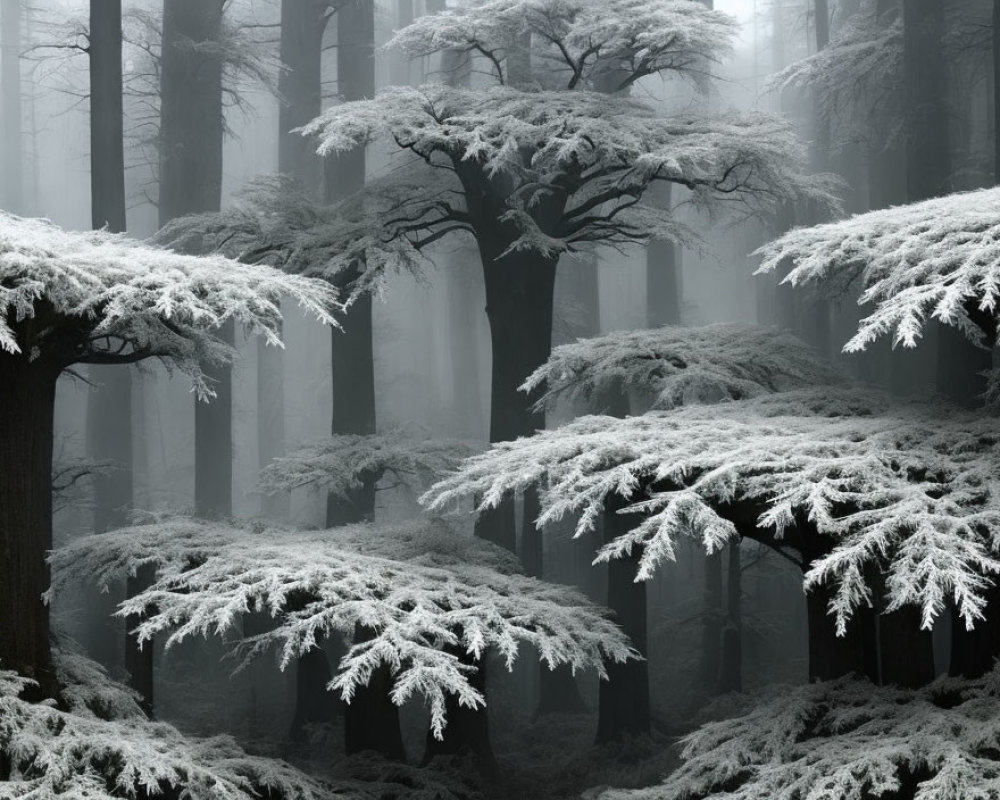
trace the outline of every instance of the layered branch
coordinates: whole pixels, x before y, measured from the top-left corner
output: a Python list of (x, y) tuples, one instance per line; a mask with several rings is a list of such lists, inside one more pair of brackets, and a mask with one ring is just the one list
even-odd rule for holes
[(817, 360), (816, 354), (809, 346), (785, 332), (738, 324), (718, 324), (691, 328), (671, 326), (647, 330), (619, 331), (555, 347), (548, 361), (528, 377), (520, 389), (529, 393), (545, 388), (537, 404), (538, 409), (552, 405), (558, 398), (593, 400), (619, 388), (634, 392), (645, 398), (644, 408), (667, 409), (686, 404), (737, 400), (810, 385), (835, 384), (845, 380), (839, 372)]
[[(830, 608), (842, 633), (854, 610), (872, 600), (865, 567), (874, 563), (885, 571), (889, 610), (909, 603), (920, 608), (927, 628), (952, 599), (969, 628), (983, 615), (984, 592), (1000, 569), (996, 556), (1000, 531), (1000, 495), (994, 489), (1000, 442), (993, 420), (946, 407), (914, 405), (890, 410), (886, 398), (829, 388), (794, 391), (709, 406), (697, 406), (627, 418), (582, 417), (558, 429), (503, 443), (466, 461), (458, 472), (436, 485), (420, 499), (432, 510), (441, 510), (460, 498), (478, 497), (480, 510), (496, 505), (504, 494), (540, 485), (540, 525), (577, 514), (577, 536), (593, 527), (611, 494), (634, 501), (623, 513), (641, 513), (635, 528), (601, 549), (598, 562), (641, 551), (637, 580), (650, 577), (662, 562), (674, 560), (676, 537), (692, 536), (712, 552), (738, 533), (725, 508), (743, 502), (762, 510), (757, 523), (762, 537), (779, 541), (791, 529), (799, 536), (822, 536), (808, 550), (828, 554), (807, 564), (805, 584), (830, 583), (835, 589)], [(800, 529), (806, 518), (813, 530)]]
[(859, 215), (834, 223), (793, 230), (758, 250), (763, 259), (759, 272), (771, 272), (786, 259), (794, 265), (784, 281), (794, 286), (815, 283), (839, 293), (856, 284), (863, 290), (858, 303), (874, 306), (874, 311), (860, 322), (858, 331), (845, 346), (847, 353), (862, 350), (881, 336), (891, 335), (895, 346), (915, 347), (929, 318), (956, 327), (975, 344), (986, 345), (995, 325), (1000, 270), (1000, 188), (962, 193)]
[[(400, 705), (415, 694), (424, 695), (430, 706), (434, 734), (441, 737), (445, 723), (445, 695), (454, 694), (463, 706), (481, 707), (486, 699), (468, 682), (472, 668), (445, 649), (457, 646), (477, 660), (492, 646), (511, 667), (522, 643), (532, 645), (550, 668), (566, 663), (574, 670), (592, 668), (603, 676), (605, 660), (622, 661), (635, 656), (624, 635), (603, 611), (573, 589), (499, 571), (488, 564), (507, 565), (505, 558), (486, 555), (478, 563), (454, 562), (445, 551), (429, 562), (416, 541), (428, 527), (423, 521), (395, 526), (360, 526), (317, 532), (256, 532), (184, 520), (85, 538), (53, 556), (54, 571), (105, 582), (110, 575), (134, 572), (143, 562), (159, 565), (157, 579), (147, 590), (121, 604), (118, 614), (143, 619), (136, 629), (141, 642), (165, 633), (168, 647), (190, 636), (229, 635), (241, 615), (254, 611), (266, 612), (276, 619), (276, 627), (237, 646), (245, 661), (277, 646), (282, 669), (330, 633), (352, 637), (358, 625), (372, 630), (373, 638), (351, 646), (330, 686), (349, 701), (380, 665), (387, 664), (394, 677), (392, 700)], [(376, 555), (381, 547), (394, 554), (420, 552), (410, 561)], [(474, 546), (488, 550), (492, 547), (476, 539)]]

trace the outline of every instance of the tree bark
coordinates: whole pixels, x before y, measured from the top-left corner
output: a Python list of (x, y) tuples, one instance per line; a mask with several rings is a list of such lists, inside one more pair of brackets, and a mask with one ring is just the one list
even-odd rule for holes
[[(366, 295), (358, 299), (341, 320), (343, 330), (331, 330), (333, 390), (332, 433), (337, 434), (372, 434), (376, 432), (372, 311), (371, 297)], [(372, 0), (354, 0), (339, 7), (337, 13), (337, 41), (338, 89), (343, 100), (352, 101), (374, 96), (374, 5)], [(366, 164), (364, 146), (348, 152), (327, 157), (324, 163), (324, 200), (329, 203), (337, 202), (364, 188)], [(374, 518), (375, 479), (371, 479), (345, 500), (332, 495), (328, 497), (327, 524), (332, 526)], [(357, 276), (356, 272), (344, 278), (348, 282)]]
[[(159, 225), (185, 214), (219, 210), (221, 198), (224, 121), (222, 105), (222, 57), (211, 44), (220, 41), (225, 0), (164, 0), (161, 66), (160, 113)], [(232, 514), (232, 451), (231, 368), (208, 367), (206, 371), (218, 396), (209, 404), (195, 400), (195, 514), (206, 517), (226, 517)], [(223, 330), (223, 337), (232, 342), (231, 330)]]
[(721, 659), (718, 684), (715, 691), (719, 694), (742, 691), (742, 576), (740, 538), (733, 538), (729, 544), (726, 562), (727, 570), (726, 593), (726, 614), (721, 637)]
[(33, 698), (55, 698), (59, 691), (51, 656), (49, 609), (41, 595), (48, 589), (50, 573), (45, 554), (52, 548), (52, 472), (55, 388), (60, 369), (44, 359), (29, 360), (26, 356), (0, 352), (0, 464), (0, 628), (0, 665), (37, 681), (38, 685), (25, 693)]
[(719, 550), (704, 558), (703, 616), (701, 652), (701, 660), (699, 672), (702, 681), (709, 690), (714, 690), (719, 683), (722, 651), (723, 612), (723, 552)]
[[(673, 242), (665, 240), (654, 240), (646, 247), (646, 317), (648, 326), (677, 325), (681, 323), (681, 300), (682, 296), (681, 275), (681, 248)], [(657, 185), (651, 199), (658, 207), (669, 208), (671, 203), (671, 184), (667, 183), (662, 185)]]
[[(447, 726), (442, 740), (437, 740), (429, 730), (427, 735), (425, 753), (420, 766), (426, 766), (437, 756), (468, 754), (472, 757), (483, 776), (489, 779), (496, 779), (499, 775), (499, 769), (492, 747), (488, 716), (485, 708), (475, 710), (460, 705), (453, 695), (448, 695), (446, 701)], [(467, 664), (476, 668), (476, 672), (469, 674), (469, 684), (486, 696), (487, 677), (485, 660), (473, 660), (462, 648), (446, 647), (445, 650)]]
[[(648, 663), (645, 659), (648, 655), (646, 583), (635, 581), (639, 555), (635, 553), (631, 556), (612, 560), (608, 566), (608, 592), (607, 605), (615, 614), (616, 620), (643, 658), (622, 663), (610, 662), (606, 664), (609, 680), (601, 681), (599, 689), (599, 714), (596, 740), (598, 744), (619, 740), (627, 736), (648, 735), (650, 731), (650, 708)], [(617, 495), (607, 498), (602, 519), (605, 543), (609, 543), (632, 528), (635, 520), (616, 512), (626, 506), (628, 501)]]
[[(384, 664), (373, 673), (367, 685), (360, 688), (345, 710), (345, 740), (346, 754), (350, 755), (368, 750), (375, 751), (387, 759), (406, 762), (406, 754), (400, 727), (399, 708), (391, 699), (390, 694), (393, 682), (392, 673)], [(359, 625), (355, 631), (354, 641), (359, 644), (374, 637), (372, 631)]]
[[(91, 0), (89, 21), (91, 196), (92, 228), (121, 232), (126, 230), (126, 210), (124, 170), (122, 71), (122, 21), (121, 0)], [(94, 476), (94, 531), (99, 533), (125, 526), (134, 502), (132, 443), (132, 377), (129, 369), (119, 366), (95, 366), (89, 368), (91, 385), (87, 400), (86, 438), (88, 455), (94, 460), (113, 460), (117, 466), (111, 474)], [(110, 595), (102, 594), (94, 602), (99, 618), (93, 626), (93, 644), (108, 666), (113, 663), (121, 645), (121, 624), (112, 617), (115, 601)]]
[(23, 159), (22, 155), (20, 54), (21, 46), (21, 0), (0, 0), (0, 105), (0, 119), (2, 123), (2, 203), (5, 210), (15, 213), (23, 213)]

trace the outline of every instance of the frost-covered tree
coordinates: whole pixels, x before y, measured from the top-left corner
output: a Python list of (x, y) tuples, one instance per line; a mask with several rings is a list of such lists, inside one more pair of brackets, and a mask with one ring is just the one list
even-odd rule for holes
[[(345, 526), (324, 531), (267, 531), (181, 519), (81, 538), (52, 556), (57, 580), (84, 579), (104, 585), (149, 563), (156, 566), (156, 580), (145, 592), (120, 604), (119, 614), (143, 619), (136, 630), (142, 640), (167, 632), (166, 647), (191, 636), (230, 635), (242, 615), (259, 610), (276, 618), (274, 628), (235, 644), (237, 652), (246, 660), (276, 648), (281, 668), (314, 647), (320, 637), (331, 634), (352, 638), (359, 624), (373, 634), (352, 644), (329, 687), (349, 702), (380, 666), (387, 665), (392, 675), (391, 699), (399, 706), (412, 696), (423, 696), (429, 705), (433, 737), (442, 738), (448, 717), (459, 708), (482, 708), (486, 698), (476, 680), (476, 666), (493, 647), (509, 668), (515, 662), (520, 644), (531, 644), (550, 668), (561, 664), (605, 674), (605, 661), (620, 661), (635, 656), (622, 632), (600, 608), (572, 589), (515, 574), (512, 555), (471, 535), (461, 536), (437, 524), (419, 520), (394, 526)], [(479, 756), (478, 742), (467, 742)]]
[[(889, 613), (910, 605), (918, 607), (926, 629), (951, 601), (967, 628), (982, 622), (986, 593), (999, 569), (993, 541), (1000, 522), (998, 499), (992, 488), (1000, 438), (991, 419), (945, 406), (891, 408), (883, 396), (832, 389), (794, 391), (710, 406), (694, 406), (630, 418), (582, 417), (560, 428), (504, 444), (469, 459), (459, 472), (436, 485), (423, 500), (436, 511), (459, 497), (479, 496), (481, 505), (494, 504), (503, 493), (541, 484), (541, 524), (578, 514), (577, 533), (590, 530), (614, 495), (629, 501), (628, 511), (641, 513), (632, 526), (598, 551), (598, 562), (632, 555), (638, 558), (637, 580), (647, 579), (663, 563), (673, 560), (677, 536), (692, 536), (711, 553), (737, 534), (758, 540), (796, 562), (804, 570), (810, 625), (810, 675), (830, 678), (854, 669), (866, 672), (864, 631), (847, 624), (852, 615), (879, 600)], [(918, 683), (903, 664), (885, 670), (891, 680)], [(883, 573), (885, 586), (873, 585), (872, 564)]]
[(201, 739), (187, 737), (168, 724), (148, 722), (133, 691), (115, 683), (100, 666), (75, 652), (57, 651), (55, 661), (62, 690), (62, 705), (27, 702), (24, 697), (33, 693), (32, 681), (10, 670), (0, 670), (0, 798), (7, 800), (73, 797), (103, 800), (118, 798), (184, 797), (193, 800), (247, 800), (264, 796), (295, 800), (317, 800), (335, 797), (351, 798), (361, 794), (333, 789), (281, 761), (246, 754), (230, 736)]
[(835, 384), (845, 377), (817, 358), (815, 351), (802, 341), (778, 329), (766, 329), (748, 325), (727, 323), (696, 327), (666, 326), (652, 329), (614, 332), (556, 347), (545, 364), (533, 372), (520, 388), (538, 396), (540, 408), (561, 399), (595, 401), (622, 390), (635, 395), (637, 408), (665, 410), (688, 404), (736, 400), (810, 385)]
[(220, 256), (202, 259), (178, 255), (105, 232), (71, 233), (44, 221), (1, 215), (0, 220), (0, 440), (0, 631), (0, 665), (35, 681), (39, 695), (53, 698), (58, 691), (50, 657), (48, 612), (41, 598), (49, 583), (44, 554), (52, 545), (52, 489), (53, 413), (57, 377), (75, 364), (127, 364), (154, 357), (190, 376), (198, 393), (206, 397), (212, 393), (199, 363), (229, 361), (233, 352), (212, 334), (224, 321), (233, 320), (280, 345), (274, 331), (280, 316), (279, 299), (288, 296), (324, 323), (331, 323), (336, 296), (328, 284), (305, 278), (288, 276), (264, 266), (242, 266)]
[(1000, 703), (1000, 676), (995, 670), (977, 680), (942, 679), (916, 692), (845, 679), (794, 687), (774, 687), (751, 708), (731, 719), (708, 723), (683, 739), (682, 764), (660, 784), (637, 790), (605, 790), (591, 795), (600, 800), (698, 800), (723, 797), (733, 800), (769, 800), (780, 797), (874, 800), (881, 798), (925, 798), (929, 800), (964, 800), (995, 797), (1000, 771), (995, 744)]
[(471, 443), (457, 440), (422, 439), (398, 427), (373, 436), (349, 435), (331, 436), (276, 459), (261, 471), (257, 490), (272, 494), (306, 488), (332, 495), (342, 502), (350, 502), (356, 490), (367, 481), (376, 486), (385, 479), (391, 480), (391, 487), (402, 486), (411, 489), (425, 488), (458, 465), (461, 460), (479, 450)]
[[(450, 234), (469, 233), (478, 244), (484, 273), (493, 352), (490, 439), (497, 442), (532, 432), (544, 421), (517, 388), (550, 354), (554, 273), (561, 254), (597, 243), (621, 246), (654, 238), (681, 239), (686, 232), (668, 212), (641, 202), (650, 185), (669, 182), (690, 190), (696, 203), (728, 205), (752, 213), (772, 207), (775, 202), (813, 197), (831, 203), (827, 182), (803, 180), (801, 147), (787, 124), (762, 115), (662, 116), (640, 100), (597, 92), (598, 84), (613, 66), (621, 90), (653, 74), (703, 80), (707, 68), (727, 54), (736, 29), (732, 19), (691, 0), (618, 0), (600, 5), (580, 0), (495, 0), (420, 18), (399, 32), (391, 44), (414, 57), (461, 50), (480, 59), (487, 84), (473, 89), (437, 85), (386, 88), (375, 98), (333, 106), (303, 130), (318, 137), (320, 153), (331, 156), (373, 141), (387, 141), (397, 152), (401, 167), (351, 201), (354, 221), (342, 210), (339, 224), (315, 227), (303, 237), (291, 237), (265, 220), (261, 225), (278, 235), (246, 250), (283, 246), (300, 255), (323, 241), (339, 241), (324, 261), (310, 264), (335, 272), (366, 264), (355, 285), (359, 293), (379, 281), (386, 268), (419, 263), (420, 252)], [(512, 503), (506, 503), (487, 535), (511, 547), (514, 528)], [(532, 41), (531, 74), (519, 81), (510, 65), (527, 36)]]

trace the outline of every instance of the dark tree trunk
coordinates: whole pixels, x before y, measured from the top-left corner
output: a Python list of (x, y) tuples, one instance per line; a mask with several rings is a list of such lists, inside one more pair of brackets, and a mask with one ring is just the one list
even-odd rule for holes
[[(389, 668), (383, 665), (374, 672), (368, 684), (360, 689), (345, 710), (345, 747), (348, 755), (368, 750), (374, 751), (391, 760), (406, 762), (406, 754), (400, 727), (399, 708), (390, 698), (393, 681)], [(371, 630), (356, 626), (354, 641), (359, 644), (374, 637)]]
[(326, 723), (333, 719), (336, 699), (327, 688), (332, 676), (329, 661), (322, 647), (318, 644), (298, 659), (297, 666), (296, 704), (289, 737), (294, 741), (303, 743), (308, 737), (307, 725)]
[[(681, 250), (679, 246), (668, 240), (655, 240), (646, 247), (646, 318), (648, 327), (681, 324), (681, 299), (682, 295), (681, 278)], [(658, 207), (669, 209), (671, 204), (671, 184), (667, 183), (661, 186), (657, 186), (652, 198)]]
[(49, 588), (49, 570), (45, 557), (52, 544), (52, 471), (55, 388), (60, 369), (43, 359), (30, 360), (25, 356), (0, 353), (0, 530), (0, 664), (38, 682), (38, 686), (26, 692), (33, 698), (57, 697), (58, 685), (51, 658), (49, 611), (41, 596)]
[(716, 689), (717, 693), (742, 692), (742, 575), (740, 539), (736, 538), (730, 541), (727, 555), (726, 616), (722, 631), (721, 660), (718, 683)]
[[(332, 9), (329, 0), (282, 0), (280, 23), (280, 58), (286, 69), (280, 73), (278, 85), (282, 101), (279, 107), (278, 171), (296, 178), (308, 196), (318, 200), (321, 194), (322, 175), (321, 162), (313, 141), (292, 131), (319, 115), (321, 108), (321, 68), (323, 35)], [(284, 356), (282, 349), (268, 346), (262, 336), (257, 338), (257, 409), (258, 463), (260, 470), (285, 452)], [(261, 495), (261, 512), (268, 518), (284, 520), (290, 516), (290, 494)]]
[[(124, 178), (122, 75), (122, 21), (121, 0), (92, 0), (90, 7), (89, 44), (90, 78), (91, 211), (93, 228), (121, 232), (126, 229), (126, 208)], [(132, 382), (130, 370), (120, 366), (92, 366), (89, 371), (91, 386), (87, 401), (86, 439), (88, 456), (96, 460), (112, 460), (118, 465), (112, 473), (94, 476), (94, 532), (103, 532), (127, 525), (133, 501), (132, 414)], [(104, 663), (113, 665), (121, 647), (121, 623), (112, 617), (116, 600), (109, 594), (101, 594), (92, 601), (96, 618), (91, 645)]]
[[(337, 434), (372, 434), (376, 432), (372, 314), (371, 298), (367, 295), (358, 299), (341, 320), (343, 331), (331, 331), (333, 387), (332, 433)], [(338, 89), (345, 102), (374, 96), (374, 0), (354, 0), (339, 7), (337, 13), (337, 41)], [(325, 160), (324, 199), (328, 202), (337, 202), (361, 190), (365, 182), (365, 149), (360, 147), (347, 153), (332, 155)], [(328, 499), (327, 525), (336, 525), (374, 518), (375, 479), (370, 479), (361, 489), (345, 500), (331, 495)]]
[[(222, 100), (222, 59), (216, 48), (203, 46), (220, 41), (225, 0), (164, 0), (160, 92), (159, 225), (185, 214), (219, 210), (221, 198), (223, 137), (224, 131)], [(232, 515), (232, 451), (231, 368), (208, 367), (206, 371), (218, 396), (210, 404), (195, 401), (195, 513), (208, 519)], [(232, 342), (232, 328), (222, 333)]]
[[(126, 630), (125, 651), (125, 667), (129, 677), (129, 686), (141, 695), (140, 706), (151, 719), (154, 715), (155, 703), (154, 680), (154, 642), (150, 639), (140, 646), (136, 635), (131, 632), (142, 620), (138, 617), (130, 616), (125, 619)], [(133, 597), (147, 589), (155, 579), (156, 569), (151, 565), (140, 567), (135, 576), (129, 576), (126, 580), (126, 596)]]
[[(448, 695), (446, 702), (447, 725), (442, 740), (436, 739), (431, 731), (427, 733), (425, 754), (420, 766), (425, 766), (438, 756), (470, 754), (484, 777), (495, 779), (500, 773), (492, 747), (488, 717), (485, 709), (474, 710), (460, 705), (453, 695)], [(477, 670), (469, 675), (469, 684), (486, 696), (487, 685), (486, 662), (474, 660), (460, 648), (449, 647), (445, 650)]]
[[(810, 681), (835, 679), (852, 673), (878, 680), (872, 670), (877, 670), (877, 646), (873, 613), (868, 609), (859, 609), (848, 626), (844, 636), (837, 636), (835, 618), (829, 612), (829, 603), (833, 596), (833, 589), (824, 583), (812, 589), (806, 596), (807, 601), (809, 677)], [(797, 524), (802, 562), (807, 570), (812, 562), (828, 553), (833, 541), (817, 532), (813, 525), (806, 520), (800, 519)]]
[[(643, 658), (622, 663), (607, 662), (608, 681), (601, 681), (599, 689), (599, 716), (596, 740), (598, 744), (619, 740), (626, 736), (646, 735), (650, 734), (650, 707), (648, 663), (645, 659), (648, 655), (646, 582), (635, 582), (639, 554), (635, 552), (632, 556), (612, 560), (608, 566), (608, 592), (607, 605), (615, 614), (616, 620)], [(607, 499), (602, 520), (605, 543), (609, 543), (632, 528), (636, 520), (630, 516), (615, 513), (629, 503), (616, 495)]]
[(723, 604), (723, 552), (719, 550), (704, 558), (703, 616), (701, 654), (699, 673), (705, 686), (712, 690), (718, 685), (720, 676), (723, 622), (724, 613)]
[[(490, 425), (490, 442), (509, 441), (535, 432), (545, 426), (545, 413), (532, 410), (536, 398), (517, 390), (528, 375), (545, 362), (550, 354), (556, 261), (534, 253), (518, 253), (499, 257), (509, 242), (489, 241), (484, 233), (479, 236), (486, 290), (487, 314), (490, 324), (492, 352)], [(477, 522), (477, 535), (515, 552), (514, 498), (506, 498), (499, 507), (480, 516)]]
[(880, 679), (882, 684), (914, 689), (919, 688), (931, 682), (935, 677), (932, 634), (920, 628), (921, 618), (919, 608), (907, 607), (889, 614), (879, 615), (878, 622), (879, 648), (881, 665)]
[(467, 266), (467, 261), (472, 255), (465, 250), (461, 250), (454, 254), (448, 254), (449, 263), (445, 275), (448, 297), (447, 309), (449, 334), (450, 361), (452, 380), (452, 404), (455, 426), (459, 435), (476, 439), (482, 439), (483, 401), (480, 386), (479, 359), (476, 334), (477, 296), (481, 289), (476, 283), (482, 280), (480, 276)]
[(21, 15), (21, 0), (0, 0), (0, 118), (2, 126), (2, 184), (0, 195), (4, 209), (14, 213), (23, 213), (23, 164), (21, 134), (21, 91), (20, 68), (21, 35), (20, 31)]

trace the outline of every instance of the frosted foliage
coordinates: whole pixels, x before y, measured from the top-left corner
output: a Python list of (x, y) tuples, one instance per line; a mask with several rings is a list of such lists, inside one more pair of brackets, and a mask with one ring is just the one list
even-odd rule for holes
[(859, 351), (881, 336), (892, 334), (894, 344), (915, 347), (929, 318), (954, 326), (975, 343), (983, 344), (982, 316), (991, 320), (995, 317), (1000, 272), (1000, 188), (950, 194), (940, 198), (863, 214), (835, 223), (795, 229), (757, 251), (764, 257), (759, 272), (773, 271), (786, 258), (794, 265), (784, 281), (794, 286), (820, 282), (838, 293), (857, 281), (863, 288), (858, 304), (875, 306), (871, 314), (862, 320), (854, 337), (845, 346), (845, 352)]
[(372, 435), (335, 435), (276, 459), (261, 471), (258, 489), (266, 493), (277, 493), (305, 487), (346, 497), (350, 491), (359, 488), (366, 479), (390, 479), (409, 488), (425, 487), (445, 473), (455, 468), (461, 459), (470, 455), (478, 449), (470, 443), (456, 440), (420, 439), (402, 429), (394, 429)]
[(901, 17), (879, 19), (876, 0), (864, 0), (861, 11), (850, 16), (833, 34), (827, 46), (784, 68), (770, 79), (770, 87), (776, 91), (792, 88), (806, 88), (815, 93), (817, 108), (828, 117), (833, 117), (842, 125), (852, 128), (844, 134), (869, 137), (872, 126), (877, 120), (880, 139), (870, 143), (877, 147), (883, 147), (901, 132), (899, 128), (903, 113), (901, 99), (905, 94), (903, 83), (903, 23)]
[(762, 114), (733, 112), (713, 117), (658, 117), (649, 107), (633, 99), (586, 91), (521, 91), (506, 87), (475, 91), (430, 84), (419, 88), (397, 87), (382, 90), (375, 99), (334, 105), (302, 130), (320, 138), (319, 153), (327, 155), (383, 139), (439, 168), (438, 182), (458, 176), (463, 183), (435, 183), (408, 201), (398, 213), (386, 211), (378, 235), (384, 243), (405, 239), (418, 249), (452, 231), (480, 232), (463, 199), (483, 181), (499, 194), (502, 221), (511, 223), (520, 234), (507, 248), (514, 251), (529, 249), (553, 257), (582, 242), (645, 242), (651, 238), (684, 239), (692, 235), (662, 210), (644, 206), (640, 199), (651, 183), (664, 180), (692, 189), (694, 204), (718, 203), (750, 213), (767, 210), (780, 200), (811, 199), (825, 206), (836, 205), (830, 181), (816, 176), (807, 181), (802, 174), (803, 149), (792, 129), (784, 122)]
[[(206, 545), (197, 544), (198, 536), (176, 537), (178, 530), (193, 534), (198, 522), (183, 520), (89, 537), (53, 559), (54, 571), (105, 581), (113, 574), (131, 572), (151, 559), (161, 566), (155, 582), (145, 591), (119, 605), (119, 615), (145, 617), (137, 629), (142, 642), (165, 632), (168, 647), (190, 636), (229, 636), (244, 613), (263, 610), (278, 620), (273, 630), (235, 645), (244, 662), (277, 647), (282, 669), (329, 633), (353, 637), (357, 625), (370, 629), (374, 637), (349, 648), (330, 687), (348, 701), (382, 663), (395, 675), (391, 698), (400, 705), (413, 695), (423, 695), (430, 707), (433, 731), (440, 737), (445, 726), (445, 695), (454, 694), (463, 706), (483, 706), (485, 699), (468, 681), (473, 668), (443, 649), (458, 646), (477, 659), (493, 647), (511, 668), (521, 644), (532, 645), (550, 668), (565, 663), (574, 670), (593, 668), (604, 676), (604, 659), (621, 661), (634, 655), (623, 633), (605, 616), (606, 612), (573, 589), (498, 571), (509, 563), (488, 551), (476, 562), (448, 560), (439, 530), (431, 526), (432, 553), (401, 561), (420, 549), (415, 540), (429, 524), (416, 521), (397, 526), (364, 526), (315, 532), (241, 530), (203, 522)], [(474, 545), (468, 541), (455, 547), (457, 553)]]
[[(0, 784), (0, 800), (107, 800), (140, 796), (178, 798), (182, 800), (249, 800), (268, 795), (295, 800), (362, 796), (335, 792), (284, 762), (245, 754), (231, 737), (222, 736), (205, 739), (187, 737), (168, 724), (147, 721), (135, 706), (122, 708), (121, 700), (108, 704), (109, 696), (128, 697), (129, 689), (115, 685), (99, 666), (77, 655), (57, 658), (70, 710), (59, 710), (52, 702), (30, 703), (19, 698), (20, 692), (32, 682), (9, 671), (0, 671), (0, 751), (3, 755), (5, 778)], [(90, 702), (99, 696), (104, 718), (93, 713)]]
[(682, 765), (659, 785), (637, 790), (609, 790), (596, 795), (601, 800), (776, 800), (873, 800), (885, 796), (906, 796), (921, 800), (987, 800), (1000, 796), (1000, 764), (995, 743), (1000, 735), (1000, 676), (994, 671), (977, 680), (943, 679), (914, 692), (843, 679), (794, 687), (776, 687), (746, 715), (705, 725), (683, 739)]
[[(197, 258), (171, 252), (103, 231), (68, 232), (44, 220), (19, 218), (0, 213), (0, 350), (15, 354), (24, 351), (31, 358), (46, 357), (67, 365), (78, 362), (117, 363), (158, 356), (190, 372), (200, 393), (211, 393), (197, 364), (199, 358), (226, 360), (232, 353), (209, 333), (230, 318), (278, 346), (282, 298), (292, 299), (323, 323), (333, 324), (331, 313), (336, 306), (334, 289), (317, 280), (285, 275), (269, 267), (241, 265), (221, 256)], [(34, 333), (27, 332), (22, 322), (34, 320)]]
[(872, 396), (868, 417), (849, 414), (866, 403), (857, 393), (817, 388), (710, 406), (695, 406), (622, 419), (596, 416), (582, 417), (558, 429), (500, 444), (466, 461), (459, 471), (437, 484), (420, 499), (432, 510), (441, 510), (460, 498), (480, 497), (479, 510), (496, 505), (505, 493), (541, 486), (540, 525), (578, 514), (576, 536), (593, 527), (611, 493), (633, 500), (628, 511), (641, 513), (635, 528), (599, 550), (598, 562), (641, 551), (637, 580), (649, 578), (661, 563), (674, 560), (677, 536), (693, 536), (711, 553), (738, 533), (724, 508), (745, 500), (758, 509), (760, 535), (779, 540), (805, 516), (816, 530), (802, 534), (828, 538), (828, 554), (804, 565), (806, 589), (823, 582), (835, 587), (830, 609), (842, 634), (855, 609), (872, 601), (864, 567), (875, 562), (883, 566), (890, 611), (908, 603), (920, 607), (927, 628), (951, 599), (970, 628), (983, 614), (983, 593), (1000, 567), (995, 555), (1000, 541), (1000, 493), (995, 493), (1000, 438), (993, 420), (946, 407), (914, 405), (880, 413), (886, 399)]
[(613, 70), (617, 88), (624, 88), (646, 75), (672, 73), (701, 80), (709, 64), (728, 54), (738, 27), (729, 15), (707, 9), (695, 0), (611, 0), (600, 4), (584, 0), (491, 0), (431, 16), (422, 17), (395, 34), (386, 47), (398, 48), (413, 58), (446, 51), (467, 52), (487, 58), (494, 78), (505, 83), (509, 77), (505, 59), (517, 50), (520, 39), (530, 34), (533, 46), (540, 51), (535, 60), (541, 70), (538, 80), (549, 81), (557, 79), (568, 88), (591, 84)]
[(686, 403), (734, 400), (810, 385), (841, 383), (845, 377), (818, 361), (815, 352), (803, 342), (782, 331), (737, 324), (720, 324), (697, 327), (668, 326), (649, 330), (618, 331), (556, 347), (546, 363), (529, 376), (520, 389), (530, 392), (545, 387), (538, 406), (543, 408), (559, 398), (591, 400), (617, 388), (638, 392), (656, 409), (669, 409)]

